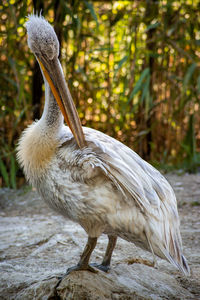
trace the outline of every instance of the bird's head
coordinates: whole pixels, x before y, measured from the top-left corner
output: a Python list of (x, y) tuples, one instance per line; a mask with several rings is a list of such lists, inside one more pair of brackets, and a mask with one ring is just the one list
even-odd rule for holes
[(26, 24), (27, 31), (28, 35), (28, 45), (36, 57), (39, 63), (43, 73), (50, 86), (52, 92), (60, 108), (65, 120), (70, 128), (75, 138), (77, 143), (80, 148), (84, 147), (86, 145), (84, 135), (82, 129), (81, 123), (65, 79), (61, 65), (58, 59), (59, 51), (59, 42), (55, 32), (52, 26), (41, 16), (34, 15), (30, 15)]
[(41, 16), (34, 15), (30, 15), (28, 20), (26, 23), (26, 27), (28, 34), (28, 45), (29, 47), (35, 55), (39, 58), (45, 56), (46, 56), (47, 59), (51, 60), (58, 57), (59, 53), (59, 42), (55, 32), (52, 26)]

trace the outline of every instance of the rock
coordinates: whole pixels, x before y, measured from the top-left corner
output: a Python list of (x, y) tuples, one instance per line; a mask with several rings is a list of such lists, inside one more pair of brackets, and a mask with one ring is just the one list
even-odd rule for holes
[(116, 282), (112, 277), (101, 272), (95, 274), (88, 272), (74, 272), (65, 277), (57, 288), (57, 296), (61, 298), (58, 299), (80, 300), (93, 299), (93, 300), (116, 299), (128, 300), (131, 299), (136, 299), (140, 300), (145, 299), (144, 297), (137, 295), (137, 293), (125, 287), (116, 280)]
[(12, 299), (19, 300), (31, 300), (35, 299), (39, 300), (44, 299), (42, 300), (49, 299), (56, 299), (56, 289), (57, 281), (59, 281), (55, 278), (51, 278), (53, 279), (49, 279), (41, 281), (34, 283), (27, 287), (25, 287)]
[[(87, 240), (87, 236), (81, 227), (57, 215), (47, 207), (34, 190), (29, 189), (16, 191), (5, 189), (0, 190), (0, 299), (7, 299), (27, 300), (31, 299), (46, 300), (55, 300), (108, 299), (191, 299), (200, 299), (200, 238), (199, 207), (194, 205), (200, 200), (199, 182), (199, 175), (186, 175), (182, 176), (168, 175), (168, 179), (177, 187), (176, 182), (182, 182), (183, 189), (175, 189), (179, 203), (179, 209), (184, 249), (184, 253), (188, 260), (192, 271), (190, 277), (185, 277), (166, 261), (158, 259), (158, 268), (152, 267), (152, 255), (121, 239), (118, 240), (116, 248), (113, 254), (112, 269), (107, 274), (100, 271), (96, 274), (85, 271), (73, 272), (59, 281), (59, 277), (63, 275), (67, 268), (76, 264)], [(107, 237), (103, 236), (98, 239), (98, 244), (91, 258), (91, 262), (101, 262), (107, 243)]]

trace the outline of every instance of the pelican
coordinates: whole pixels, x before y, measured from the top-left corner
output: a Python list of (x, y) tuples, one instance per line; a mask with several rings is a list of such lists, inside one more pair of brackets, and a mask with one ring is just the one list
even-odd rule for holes
[[(67, 273), (79, 270), (86, 270), (97, 272), (96, 268), (106, 272), (109, 270), (113, 251), (118, 237), (127, 240), (159, 257), (167, 260), (186, 275), (190, 272), (187, 262), (182, 253), (182, 244), (180, 232), (176, 198), (172, 188), (165, 178), (155, 168), (145, 161), (132, 150), (112, 137), (91, 128), (82, 127), (58, 58), (59, 50), (59, 42), (52, 26), (40, 15), (30, 15), (26, 25), (28, 36), (28, 45), (38, 61), (42, 72), (45, 84), (45, 105), (41, 119), (35, 122), (24, 131), (19, 141), (17, 153), (18, 160), (24, 171), (27, 180), (34, 186), (45, 201), (55, 210), (67, 218), (81, 225), (88, 235), (87, 243), (77, 265), (68, 269)], [(89, 262), (91, 254), (95, 247), (98, 238), (102, 234), (108, 235), (108, 244), (102, 263), (93, 267)], [(68, 125), (64, 126), (64, 119)]]

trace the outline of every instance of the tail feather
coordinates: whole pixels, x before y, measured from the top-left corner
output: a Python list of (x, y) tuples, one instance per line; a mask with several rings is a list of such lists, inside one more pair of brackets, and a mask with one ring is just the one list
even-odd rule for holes
[(168, 222), (166, 222), (164, 227), (163, 228), (163, 234), (159, 237), (158, 235), (154, 235), (153, 239), (149, 236), (146, 233), (146, 238), (148, 242), (150, 250), (154, 256), (154, 253), (160, 257), (166, 259), (173, 265), (183, 273), (187, 276), (190, 275), (190, 269), (187, 262), (186, 258), (183, 256), (182, 251), (182, 242), (178, 226), (171, 227)]
[(179, 229), (179, 220), (177, 215), (175, 219), (174, 217), (171, 222), (164, 222), (163, 231), (164, 234), (161, 236), (165, 238), (163, 240), (162, 238), (162, 243), (160, 243), (159, 248), (167, 260), (187, 276), (190, 275), (190, 269), (187, 263), (187, 262), (186, 258), (182, 255), (182, 241)]
[(187, 262), (186, 258), (182, 255), (182, 263), (184, 271), (184, 272), (186, 275), (190, 275), (190, 269), (187, 263)]
[(171, 253), (164, 248), (165, 247), (160, 247), (160, 249), (163, 254), (168, 261), (177, 268), (183, 273), (185, 274), (183, 275), (189, 276), (190, 274), (190, 269), (187, 263), (187, 261), (185, 257), (181, 254), (180, 248), (176, 248), (176, 253)]

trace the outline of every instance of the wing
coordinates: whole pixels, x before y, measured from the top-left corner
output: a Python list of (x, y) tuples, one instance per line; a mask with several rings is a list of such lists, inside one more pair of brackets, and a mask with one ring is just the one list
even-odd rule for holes
[(177, 208), (176, 198), (172, 188), (162, 174), (136, 154), (135, 152), (118, 141), (98, 131), (85, 127), (84, 132), (88, 147), (83, 149), (74, 148), (72, 152), (73, 157), (70, 158), (70, 166), (74, 165), (73, 175), (75, 180), (86, 181), (91, 180), (103, 173), (120, 192), (123, 200), (130, 208), (136, 206), (144, 216), (146, 224), (145, 227), (145, 235), (148, 245), (146, 248), (161, 257), (166, 258), (185, 273), (190, 272), (185, 259), (182, 255), (182, 244), (179, 229), (179, 220)]
[[(63, 147), (70, 143), (71, 145), (71, 151), (67, 150), (67, 159), (66, 164), (72, 168), (73, 168), (73, 176), (76, 181), (85, 181), (91, 180), (99, 174), (103, 172), (105, 176), (107, 176), (122, 194), (124, 201), (136, 204), (139, 206), (142, 211), (148, 211), (149, 214), (155, 214), (160, 208), (161, 204), (163, 204), (166, 210), (171, 213), (176, 217), (178, 217), (176, 200), (174, 192), (169, 184), (162, 174), (138, 155), (132, 150), (120, 142), (96, 130), (85, 127), (83, 127), (88, 147), (83, 149), (79, 149), (77, 148), (72, 135), (68, 130), (66, 142), (60, 146)], [(65, 152), (62, 153), (65, 157)]]
[(85, 128), (84, 132), (89, 148), (95, 153), (97, 161), (97, 165), (101, 165), (104, 172), (122, 192), (127, 199), (126, 195), (128, 194), (132, 197), (128, 197), (127, 201), (134, 201), (139, 205), (141, 209), (150, 211), (153, 208), (159, 208), (161, 201), (166, 205), (166, 207), (170, 206), (174, 211), (175, 214), (177, 210), (176, 199), (173, 190), (162, 174), (144, 160), (132, 150), (118, 141), (96, 130)]

